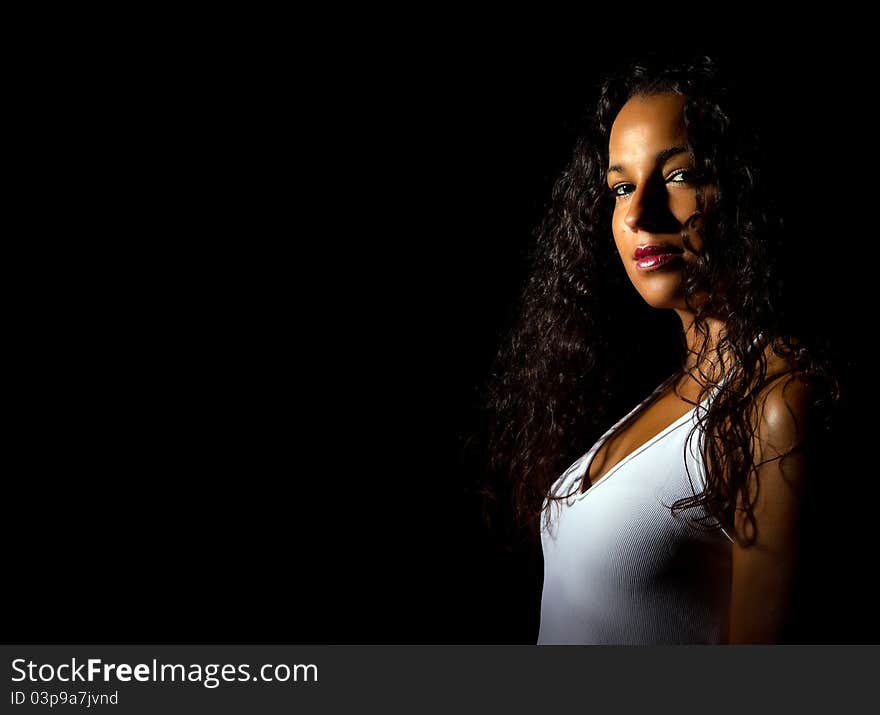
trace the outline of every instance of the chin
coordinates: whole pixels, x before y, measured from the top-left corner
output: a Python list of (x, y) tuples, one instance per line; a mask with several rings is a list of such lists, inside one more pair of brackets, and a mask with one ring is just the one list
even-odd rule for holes
[(663, 298), (645, 296), (644, 293), (642, 296), (646, 303), (651, 307), (660, 310), (684, 309), (684, 300), (679, 296), (670, 296)]
[(684, 291), (680, 276), (672, 276), (668, 274), (649, 279), (639, 276), (638, 282), (633, 282), (635, 288), (639, 294), (648, 305), (657, 309), (672, 309), (684, 307)]

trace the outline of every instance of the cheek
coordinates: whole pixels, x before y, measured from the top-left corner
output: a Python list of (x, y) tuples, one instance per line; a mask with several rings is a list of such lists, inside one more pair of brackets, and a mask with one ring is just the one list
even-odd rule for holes
[(672, 212), (682, 225), (691, 217), (698, 207), (695, 191), (689, 190), (687, 191), (677, 191), (671, 201), (670, 207)]
[(614, 212), (612, 216), (611, 227), (616, 249), (619, 253), (625, 250), (625, 247), (628, 240), (625, 234), (625, 226), (624, 221), (625, 213), (615, 208)]

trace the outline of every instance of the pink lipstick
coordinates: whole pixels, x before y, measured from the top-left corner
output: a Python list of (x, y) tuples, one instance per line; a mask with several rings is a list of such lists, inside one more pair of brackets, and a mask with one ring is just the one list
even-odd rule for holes
[(668, 244), (654, 244), (635, 248), (633, 257), (636, 262), (636, 266), (641, 270), (647, 271), (656, 269), (678, 258), (683, 251), (679, 248)]

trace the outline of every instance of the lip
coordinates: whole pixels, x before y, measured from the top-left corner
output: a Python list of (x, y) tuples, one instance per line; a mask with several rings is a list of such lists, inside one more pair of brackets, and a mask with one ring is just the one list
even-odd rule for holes
[(641, 270), (653, 270), (661, 267), (675, 260), (683, 253), (682, 249), (670, 244), (651, 244), (649, 245), (636, 247), (633, 257), (636, 262), (636, 266)]

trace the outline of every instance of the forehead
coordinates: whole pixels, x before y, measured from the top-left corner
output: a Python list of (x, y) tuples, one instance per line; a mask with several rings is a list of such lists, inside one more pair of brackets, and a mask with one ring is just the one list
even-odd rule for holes
[(618, 114), (613, 123), (609, 140), (609, 155), (612, 163), (626, 162), (627, 158), (634, 160), (645, 154), (655, 154), (658, 149), (686, 141), (686, 129), (684, 123), (683, 109), (686, 100), (684, 96), (672, 93), (664, 93), (646, 97), (636, 96), (627, 101)]

